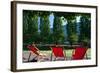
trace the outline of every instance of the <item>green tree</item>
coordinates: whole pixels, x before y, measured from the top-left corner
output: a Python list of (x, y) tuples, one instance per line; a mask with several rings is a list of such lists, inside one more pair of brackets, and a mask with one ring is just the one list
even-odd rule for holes
[(41, 42), (45, 43), (49, 43), (50, 30), (50, 24), (49, 17), (50, 13), (48, 12), (40, 12), (40, 30)]
[(62, 43), (64, 40), (64, 35), (62, 26), (62, 22), (60, 13), (56, 13), (55, 11), (54, 15), (54, 19), (53, 28), (53, 41), (57, 43)]
[(28, 18), (28, 12), (25, 10), (23, 10), (23, 34), (25, 35), (27, 33), (28, 27), (28, 20), (29, 16)]
[(84, 42), (88, 44), (90, 43), (91, 37), (91, 18), (90, 20), (91, 16), (90, 14), (81, 14), (80, 23), (80, 29), (79, 42)]
[(23, 21), (24, 29), (23, 27), (24, 33), (24, 38), (25, 42), (29, 43), (30, 42), (37, 42), (38, 37), (37, 39), (38, 33), (38, 12), (25, 10), (23, 13), (24, 14), (23, 17)]
[(66, 30), (67, 28), (67, 39), (71, 45), (77, 43), (78, 39), (77, 31), (76, 18), (76, 14), (74, 13), (67, 13), (65, 16), (65, 17), (67, 21)]

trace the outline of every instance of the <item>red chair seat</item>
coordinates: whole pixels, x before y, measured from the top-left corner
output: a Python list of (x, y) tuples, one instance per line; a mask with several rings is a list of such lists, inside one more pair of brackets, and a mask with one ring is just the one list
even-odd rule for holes
[(83, 59), (86, 53), (87, 49), (87, 48), (78, 47), (77, 49), (76, 47), (74, 54), (72, 55), (72, 59), (76, 59), (75, 60), (79, 59)]
[(66, 60), (66, 56), (62, 47), (54, 46), (55, 47), (51, 47), (52, 51), (52, 55), (53, 55), (51, 58), (51, 60), (61, 60), (59, 61), (64, 60)]
[(58, 57), (64, 57), (63, 49), (60, 47), (52, 47), (52, 50), (55, 56)]

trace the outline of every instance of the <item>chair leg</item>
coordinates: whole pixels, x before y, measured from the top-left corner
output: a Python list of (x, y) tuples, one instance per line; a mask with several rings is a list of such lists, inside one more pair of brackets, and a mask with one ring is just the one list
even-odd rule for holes
[(51, 54), (51, 62), (52, 60), (52, 52)]
[(87, 52), (86, 54), (86, 59), (88, 59)]
[(58, 60), (56, 58), (56, 57), (54, 57), (54, 61)]
[(65, 60), (67, 60), (67, 57), (65, 55)]
[(67, 60), (66, 53), (66, 51), (64, 47), (63, 46), (64, 52), (64, 60)]
[(29, 55), (28, 62), (29, 62), (31, 56), (31, 52)]

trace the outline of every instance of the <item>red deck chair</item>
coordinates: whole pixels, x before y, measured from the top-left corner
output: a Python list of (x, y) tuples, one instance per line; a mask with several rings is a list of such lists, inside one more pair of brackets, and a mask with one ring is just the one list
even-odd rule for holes
[(31, 45), (28, 45), (27, 48), (31, 51), (29, 56), (28, 61), (30, 60), (31, 52), (36, 55), (33, 60), (35, 61), (36, 60), (34, 59), (39, 57), (41, 59), (46, 59), (47, 61), (48, 57), (47, 59), (46, 55), (41, 54), (38, 48), (35, 47)]
[(30, 45), (28, 45), (27, 48), (35, 54), (38, 55), (40, 54), (36, 51), (40, 51), (38, 49)]
[(35, 59), (38, 55), (39, 57), (39, 53), (36, 51), (40, 51), (39, 50), (31, 45), (28, 45), (27, 48), (31, 51), (29, 55), (28, 62), (30, 60), (31, 52), (36, 55), (37, 55), (37, 56), (33, 58)]
[(87, 48), (79, 47), (78, 47), (73, 51), (72, 55), (72, 59), (75, 60), (77, 60), (84, 59), (84, 58), (86, 54)]
[(56, 61), (56, 58), (60, 57), (58, 58), (64, 58), (65, 61), (66, 57), (66, 56), (64, 51), (62, 47), (51, 47), (52, 52), (51, 57), (51, 61), (54, 55), (54, 57)]

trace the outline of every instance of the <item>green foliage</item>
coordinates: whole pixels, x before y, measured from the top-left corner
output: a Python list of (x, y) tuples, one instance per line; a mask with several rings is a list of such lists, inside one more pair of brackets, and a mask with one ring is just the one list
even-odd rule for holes
[(23, 10), (23, 23), (24, 29), (23, 27), (24, 34), (23, 32), (24, 38), (24, 42), (28, 43), (31, 42), (37, 42), (38, 37), (37, 36), (39, 35), (38, 30), (38, 13), (37, 12), (29, 11), (25, 10), (24, 12)]
[(71, 45), (77, 42), (78, 41), (77, 28), (76, 22), (76, 18), (75, 14), (71, 13), (73, 14), (70, 13), (68, 14), (67, 14), (66, 18), (68, 23), (66, 27), (67, 31), (67, 39)]
[(77, 14), (73, 13), (67, 13), (64, 17), (66, 18), (68, 22), (69, 22), (76, 19)]
[[(68, 42), (72, 45), (73, 44), (79, 43), (81, 42), (90, 43), (91, 37), (91, 15), (89, 14), (75, 13), (61, 12), (57, 12), (41, 11), (37, 11), (27, 10), (23, 10), (23, 41), (24, 43), (28, 43), (28, 44), (33, 42), (38, 43), (46, 44), (57, 43), (61, 44)], [(80, 18), (79, 31), (79, 35), (77, 31), (76, 17), (78, 16), (82, 17)], [(50, 14), (53, 14), (54, 16), (53, 24), (53, 28), (50, 28), (50, 18), (49, 20)], [(66, 27), (65, 29), (64, 26), (66, 25), (62, 25), (64, 20), (67, 22)], [(67, 32), (67, 36), (65, 33)], [(26, 48), (25, 45), (24, 48)], [(64, 32), (65, 30), (66, 32)]]
[(62, 27), (62, 21), (60, 16), (55, 15), (54, 18), (53, 31), (53, 41), (57, 43), (62, 43), (64, 39), (64, 35)]
[(89, 15), (85, 14), (81, 16), (80, 23), (80, 29), (79, 42), (83, 42), (90, 43), (91, 37), (91, 23), (90, 18), (92, 17), (88, 14)]
[(50, 34), (50, 24), (49, 17), (49, 13), (45, 12), (41, 12), (42, 16), (41, 14), (40, 21), (40, 30), (41, 42), (44, 43), (49, 43), (49, 39), (48, 41)]
[(26, 34), (28, 29), (28, 19), (29, 19), (27, 11), (23, 11), (23, 34)]

